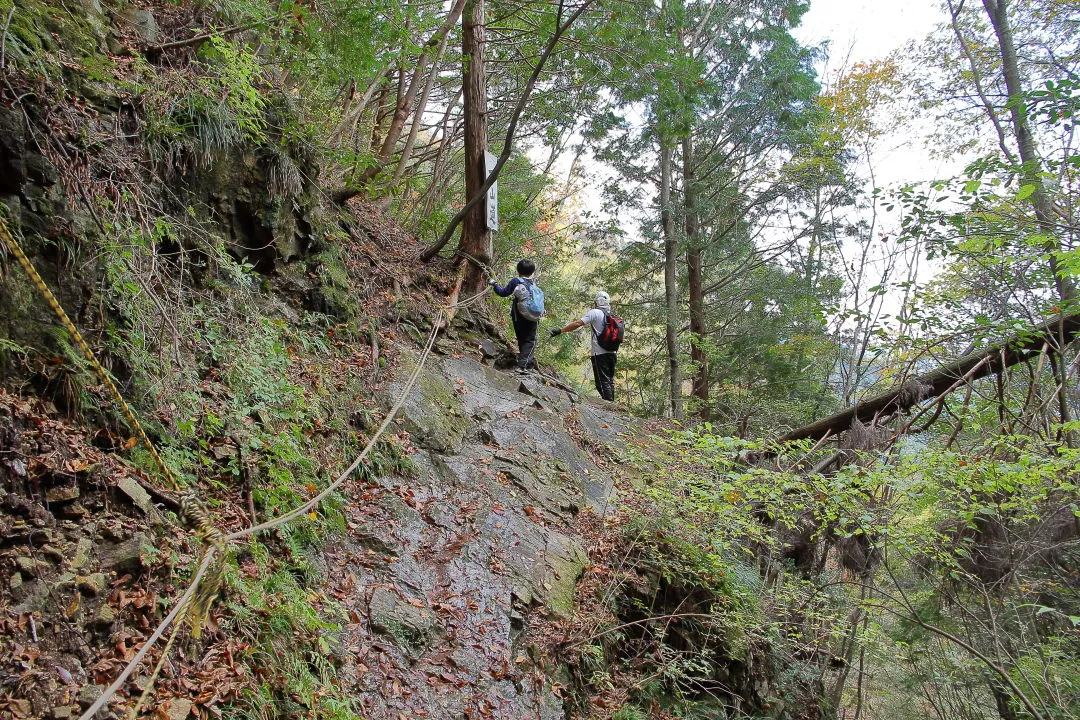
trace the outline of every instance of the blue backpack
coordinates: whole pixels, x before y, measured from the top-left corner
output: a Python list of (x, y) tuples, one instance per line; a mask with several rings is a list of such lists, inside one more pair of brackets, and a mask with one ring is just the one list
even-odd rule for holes
[(521, 283), (515, 288), (514, 295), (516, 308), (519, 315), (531, 321), (537, 321), (544, 315), (544, 292), (532, 280), (520, 277)]

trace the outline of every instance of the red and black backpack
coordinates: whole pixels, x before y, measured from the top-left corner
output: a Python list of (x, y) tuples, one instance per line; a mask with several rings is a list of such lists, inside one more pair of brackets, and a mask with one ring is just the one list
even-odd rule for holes
[(604, 310), (605, 320), (603, 330), (595, 335), (599, 347), (610, 352), (616, 352), (623, 341), (625, 329), (625, 324), (622, 318), (610, 312)]

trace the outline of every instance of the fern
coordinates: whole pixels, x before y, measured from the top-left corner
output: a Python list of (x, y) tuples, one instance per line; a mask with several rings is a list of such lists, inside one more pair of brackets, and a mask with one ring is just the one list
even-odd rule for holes
[(270, 145), (265, 150), (264, 161), (271, 196), (277, 198), (292, 198), (301, 194), (303, 190), (303, 178), (298, 166), (290, 156), (282, 148)]

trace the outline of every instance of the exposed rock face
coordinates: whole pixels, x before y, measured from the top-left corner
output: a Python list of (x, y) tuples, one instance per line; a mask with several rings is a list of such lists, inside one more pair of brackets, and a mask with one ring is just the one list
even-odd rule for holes
[(129, 29), (142, 41), (148, 43), (158, 43), (158, 26), (153, 13), (145, 9), (131, 7), (118, 12), (116, 19), (118, 24)]
[[(612, 497), (612, 480), (571, 437), (567, 421), (608, 426), (610, 442), (619, 442), (616, 428), (627, 430), (627, 420), (535, 378), (520, 379), (466, 359), (429, 359), (414, 397), (403, 406), (403, 423), (421, 448), (412, 455), (417, 477), (382, 479), (370, 506), (354, 508), (350, 520), (361, 532), (349, 534), (355, 540), (371, 532), (380, 541), (341, 545), (332, 554), (331, 563), (350, 566), (353, 576), (336, 580), (340, 587), (355, 589), (350, 605), (358, 621), (347, 628), (344, 644), (351, 650), (342, 677), (361, 686), (364, 715), (372, 720), (414, 716), (420, 708), (431, 718), (485, 717), (563, 719), (562, 701), (552, 690), (552, 679), (526, 669), (534, 666), (520, 641), (527, 624), (539, 613), (562, 615), (572, 612), (574, 588), (588, 557), (571, 524), (579, 512), (603, 513)], [(407, 377), (410, 364), (405, 362), (398, 376)]]

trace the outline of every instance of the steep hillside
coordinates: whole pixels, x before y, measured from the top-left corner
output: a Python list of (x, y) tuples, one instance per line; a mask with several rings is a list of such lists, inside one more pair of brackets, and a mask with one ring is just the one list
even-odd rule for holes
[[(12, 255), (5, 256), (0, 287), (0, 476), (4, 489), (0, 559), (0, 706), (10, 717), (66, 720), (90, 709), (177, 604), (209, 544), (186, 523), (182, 501), (194, 497), (214, 530), (226, 535), (289, 512), (317, 494), (359, 454), (400, 396), (401, 413), (354, 474), (320, 505), (288, 524), (220, 547), (208, 581), (218, 597), (184, 626), (169, 628), (101, 713), (116, 718), (136, 709), (156, 717), (497, 718), (611, 716), (665, 663), (650, 657), (643, 617), (704, 610), (724, 598), (725, 587), (666, 568), (664, 539), (640, 523), (648, 512), (627, 513), (647, 467), (643, 427), (609, 405), (585, 399), (556, 375), (518, 379), (500, 371), (510, 357), (498, 306), (482, 303), (461, 308), (427, 355), (424, 341), (451, 293), (454, 270), (442, 262), (418, 263), (419, 243), (364, 204), (337, 208), (322, 194), (317, 156), (290, 127), (290, 98), (270, 87), (257, 112), (269, 121), (253, 129), (240, 78), (212, 60), (196, 73), (192, 55), (165, 56), (152, 48), (172, 24), (192, 21), (185, 6), (86, 2), (0, 4), (9, 22), (0, 128), (0, 194), (5, 222), (126, 398), (179, 488), (170, 488), (155, 458)], [(712, 700), (751, 710), (767, 708), (774, 677), (734, 628), (726, 634), (668, 619), (664, 629), (725, 679)], [(175, 103), (195, 83), (221, 104)], [(653, 703), (673, 687), (656, 685)]]
[[(971, 167), (972, 177), (885, 193), (857, 186), (888, 133), (873, 121), (900, 91), (901, 69), (891, 62), (855, 66), (826, 93), (815, 80), (814, 53), (791, 35), (806, 2), (514, 3), (321, 0), (0, 0), (0, 718), (343, 719), (789, 720), (1048, 719), (1080, 717), (1080, 548), (1077, 260), (1071, 163), (1018, 166), (1006, 146), (1006, 120), (1024, 143), (1023, 103), (1041, 141), (1071, 134), (1075, 24), (1060, 7), (995, 4), (1033, 54), (1016, 76), (1060, 67), (1037, 93), (1013, 92), (996, 128), (1003, 156)], [(488, 295), (481, 274), (507, 275), (519, 257), (537, 260), (550, 307), (540, 331), (538, 375), (513, 375), (507, 301)], [(629, 328), (618, 357), (617, 406), (574, 379), (586, 360), (585, 333), (547, 333), (575, 317), (604, 286)], [(953, 68), (947, 46), (999, 47), (1004, 70), (1012, 40), (975, 5), (958, 10), (927, 67)], [(499, 231), (481, 207), (484, 146), (498, 154)], [(593, 216), (577, 192), (592, 162), (608, 218)], [(856, 216), (900, 211), (898, 235)], [(944, 275), (923, 288), (924, 259), (939, 261)]]

